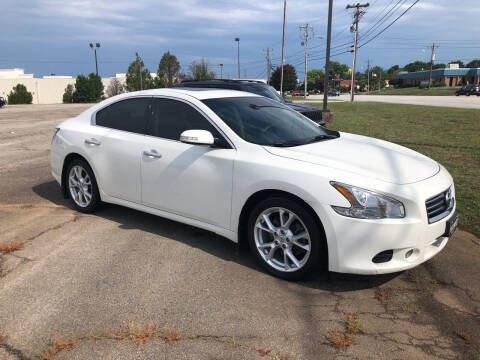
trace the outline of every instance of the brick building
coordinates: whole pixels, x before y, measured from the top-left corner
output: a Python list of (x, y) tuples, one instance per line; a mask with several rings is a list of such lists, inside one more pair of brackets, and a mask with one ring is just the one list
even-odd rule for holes
[[(432, 70), (432, 83), (436, 83), (440, 82), (445, 84), (448, 87), (453, 87), (471, 84), (480, 84), (480, 68), (458, 68), (458, 64), (449, 64), (448, 68)], [(413, 72), (406, 72), (397, 74), (396, 78), (403, 81), (403, 85), (419, 85), (423, 82), (428, 81), (429, 75), (429, 70), (425, 71)]]

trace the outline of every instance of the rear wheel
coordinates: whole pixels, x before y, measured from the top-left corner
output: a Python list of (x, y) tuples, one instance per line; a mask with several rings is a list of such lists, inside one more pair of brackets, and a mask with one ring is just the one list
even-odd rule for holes
[(67, 188), (69, 196), (73, 202), (75, 209), (81, 212), (89, 213), (94, 211), (98, 206), (100, 202), (100, 197), (95, 177), (91, 168), (86, 161), (79, 159), (74, 159), (68, 166), (66, 176)]
[(279, 277), (290, 280), (296, 280), (304, 277), (318, 268), (322, 260), (321, 253), (326, 254), (325, 242), (316, 222), (312, 215), (300, 204), (290, 199), (277, 197), (279, 198), (270, 198), (262, 201), (253, 209), (248, 222), (248, 233), (250, 248), (257, 260), (270, 272)]

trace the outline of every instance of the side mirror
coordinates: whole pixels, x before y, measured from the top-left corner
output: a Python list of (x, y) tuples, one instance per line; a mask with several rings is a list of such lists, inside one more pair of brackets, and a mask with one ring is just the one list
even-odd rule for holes
[(208, 131), (206, 130), (187, 130), (183, 132), (182, 132), (180, 136), (180, 141), (185, 143), (201, 145), (213, 145), (214, 143), (214, 138), (212, 134)]

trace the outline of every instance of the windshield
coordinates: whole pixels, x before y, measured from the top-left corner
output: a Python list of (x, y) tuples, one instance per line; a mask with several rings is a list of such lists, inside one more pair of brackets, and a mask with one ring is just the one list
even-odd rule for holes
[(275, 100), (283, 103), (285, 101), (284, 100), (277, 92), (272, 86), (264, 84), (248, 84), (247, 87), (248, 92), (249, 92)]
[(281, 146), (285, 147), (302, 145), (313, 142), (335, 138), (339, 136), (338, 132), (333, 131), (320, 127), (297, 112), (278, 102), (262, 97), (231, 97), (227, 98), (207, 99), (202, 101), (219, 116), (238, 136), (247, 141), (255, 144), (269, 146)]

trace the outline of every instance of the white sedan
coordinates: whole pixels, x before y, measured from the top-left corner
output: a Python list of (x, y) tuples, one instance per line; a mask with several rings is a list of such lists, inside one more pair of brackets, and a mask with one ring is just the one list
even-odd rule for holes
[(235, 242), (246, 242), (259, 262), (274, 275), (289, 279), (297, 279), (320, 267), (336, 272), (366, 274), (390, 273), (411, 268), (431, 258), (443, 249), (458, 224), (453, 181), (446, 169), (433, 160), (401, 146), (381, 140), (325, 129), (280, 103), (249, 93), (226, 90), (188, 89), (159, 89), (122, 94), (96, 104), (78, 116), (65, 121), (56, 128), (51, 147), (52, 174), (61, 186), (65, 197), (70, 197), (77, 211), (93, 212), (101, 202), (118, 204), (215, 232)]

